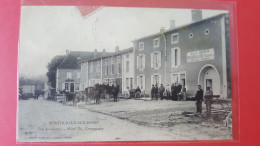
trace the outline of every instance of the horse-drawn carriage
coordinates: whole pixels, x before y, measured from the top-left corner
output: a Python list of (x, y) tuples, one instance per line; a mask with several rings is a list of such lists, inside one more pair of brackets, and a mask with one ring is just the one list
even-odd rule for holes
[(72, 101), (73, 103), (73, 105), (75, 105), (80, 102), (84, 102), (89, 104), (96, 103), (94, 104), (99, 104), (101, 103), (101, 99), (106, 101), (108, 102), (112, 99), (114, 99), (116, 88), (112, 86), (105, 85), (101, 85), (97, 84), (95, 86), (87, 87), (84, 91), (70, 92), (65, 92), (65, 103), (68, 101)]

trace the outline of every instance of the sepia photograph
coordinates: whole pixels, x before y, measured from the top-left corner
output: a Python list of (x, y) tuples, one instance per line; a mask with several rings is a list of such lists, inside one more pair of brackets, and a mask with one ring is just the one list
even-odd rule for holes
[(21, 12), (18, 67), (18, 75), (19, 81), (17, 99), (17, 142), (96, 142), (119, 141), (178, 141), (211, 140), (233, 140), (232, 117), (232, 103), (230, 49), (230, 19), (229, 10), (192, 9), (129, 7), (85, 6), (21, 6)]

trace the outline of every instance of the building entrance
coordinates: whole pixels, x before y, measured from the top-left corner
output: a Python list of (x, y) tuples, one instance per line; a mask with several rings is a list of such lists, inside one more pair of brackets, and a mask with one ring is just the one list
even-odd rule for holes
[(202, 87), (202, 88), (204, 91), (205, 92), (207, 88), (207, 87), (211, 89), (213, 91), (213, 95), (220, 95), (220, 87), (221, 89), (220, 83), (220, 79), (219, 74), (217, 70), (214, 66), (210, 66), (210, 65), (208, 66), (204, 66), (201, 70), (199, 76), (199, 83)]

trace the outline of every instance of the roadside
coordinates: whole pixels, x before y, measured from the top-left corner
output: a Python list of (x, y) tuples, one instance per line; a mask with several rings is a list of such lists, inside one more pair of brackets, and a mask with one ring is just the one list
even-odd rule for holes
[[(224, 125), (223, 121), (218, 121), (211, 119), (206, 119), (205, 113), (201, 114), (195, 114), (196, 108), (194, 101), (184, 101), (150, 100), (138, 100), (130, 99), (128, 100), (122, 99), (118, 102), (103, 102), (99, 105), (92, 105), (94, 104), (84, 106), (84, 107), (93, 112), (100, 113), (111, 116), (131, 122), (136, 124), (145, 126), (150, 127), (158, 127), (165, 130), (169, 132), (176, 131), (173, 133), (178, 133), (188, 139), (196, 135), (195, 139), (232, 139), (232, 130)], [(85, 104), (82, 103), (78, 106), (83, 107)], [(205, 111), (205, 105), (203, 105), (203, 111)], [(217, 105), (215, 105), (215, 108), (218, 108)]]

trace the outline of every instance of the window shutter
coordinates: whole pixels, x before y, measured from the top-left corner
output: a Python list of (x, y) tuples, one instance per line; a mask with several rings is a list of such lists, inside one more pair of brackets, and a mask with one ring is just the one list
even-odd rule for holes
[(137, 69), (139, 69), (139, 55), (137, 55)]
[(62, 90), (66, 89), (65, 88), (65, 83), (62, 83)]
[(153, 75), (151, 75), (151, 88), (153, 84)]
[(158, 65), (160, 69), (161, 66), (161, 52), (159, 52), (158, 55)]
[(143, 75), (143, 89), (145, 90), (146, 81), (145, 80), (145, 75)]
[(140, 87), (139, 84), (139, 76), (137, 76), (137, 81), (136, 85)]
[(143, 69), (145, 69), (145, 55), (143, 55), (143, 63), (142, 61), (143, 65)]
[(177, 51), (178, 54), (177, 55), (178, 59), (177, 57), (178, 63), (179, 66), (180, 64), (181, 59), (180, 54), (181, 56), (180, 50), (181, 52), (180, 48), (178, 48), (178, 53)]
[(151, 53), (151, 68), (155, 68), (154, 67), (153, 57), (154, 53)]
[(171, 51), (171, 67), (174, 67), (174, 48), (172, 48)]
[(159, 84), (158, 85), (160, 86), (162, 82), (162, 79), (160, 74), (159, 77)]

